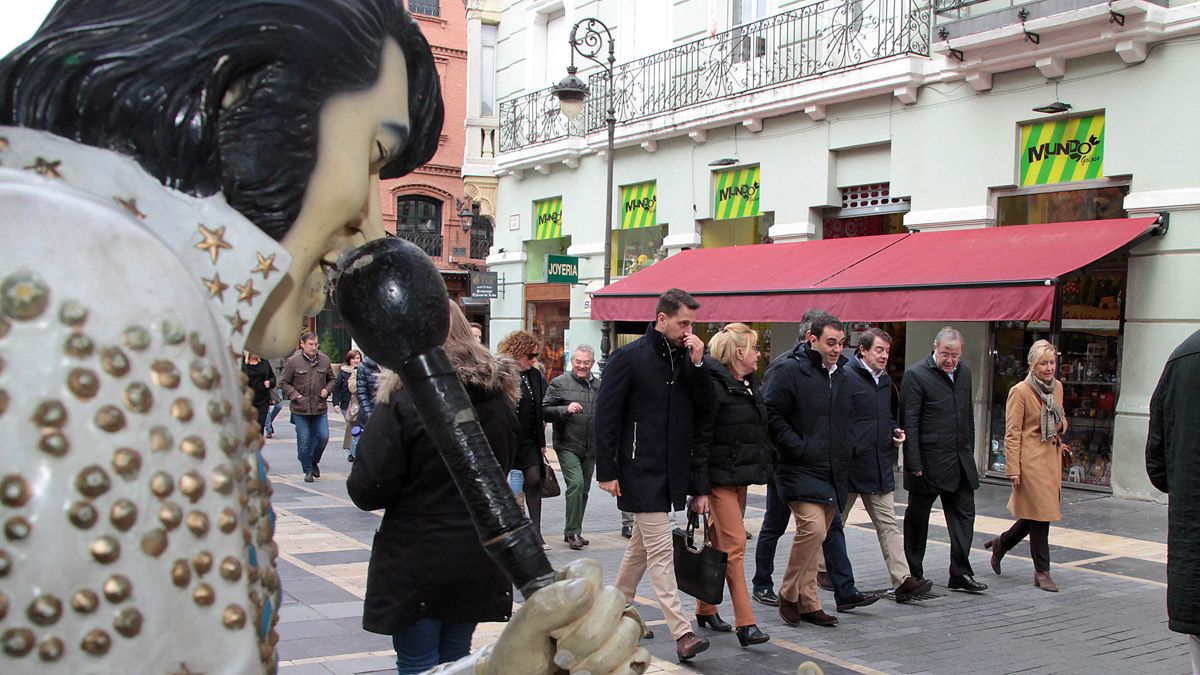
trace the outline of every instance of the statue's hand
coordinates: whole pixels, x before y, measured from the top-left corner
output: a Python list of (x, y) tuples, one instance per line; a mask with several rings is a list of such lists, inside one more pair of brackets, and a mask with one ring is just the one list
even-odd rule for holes
[(645, 628), (635, 610), (626, 611), (625, 596), (613, 586), (604, 586), (600, 565), (592, 560), (582, 559), (573, 562), (556, 574), (557, 581), (534, 594), (515, 615), (496, 643), (480, 656), (475, 672), (485, 675), (520, 673), (553, 674), (559, 669), (595, 673), (643, 673), (649, 665), (651, 655), (637, 644)]

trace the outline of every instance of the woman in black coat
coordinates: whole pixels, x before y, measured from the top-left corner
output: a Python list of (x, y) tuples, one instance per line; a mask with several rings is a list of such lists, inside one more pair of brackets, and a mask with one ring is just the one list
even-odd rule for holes
[[(765, 484), (771, 477), (772, 456), (767, 436), (766, 411), (756, 373), (760, 353), (757, 347), (758, 333), (742, 323), (730, 323), (723, 328), (709, 342), (710, 355), (706, 359), (711, 380), (714, 411), (697, 419), (691, 466), (689, 493), (694, 495), (693, 509), (708, 512), (714, 546), (728, 554), (726, 578), (735, 612), (736, 634), (742, 647), (768, 642), (770, 637), (757, 628), (744, 573), (746, 534), (743, 517), (748, 484)], [(715, 605), (697, 600), (697, 623), (722, 632), (730, 630), (730, 625), (720, 619)]]
[(247, 386), (253, 394), (252, 404), (258, 415), (258, 427), (261, 434), (264, 430), (268, 412), (271, 404), (270, 392), (278, 385), (274, 371), (268, 362), (262, 359), (256, 354), (246, 351), (243, 358), (242, 372), (247, 376)]
[[(512, 586), (481, 546), (473, 521), (434, 443), (423, 426), (409, 396), (394, 373), (388, 372), (380, 381), (377, 406), (360, 443), (347, 486), (350, 497), (363, 510), (386, 510), (372, 546), (363, 616), (363, 629), (393, 637), (399, 673), (418, 673), (467, 655), (477, 622), (508, 621), (512, 608)], [(518, 424), (513, 405), (518, 396), (518, 364), (492, 356), (472, 335), (463, 313), (451, 303), (450, 332), (444, 347), (469, 396), (490, 445), (503, 470), (508, 471), (517, 442)]]
[(510, 485), (515, 493), (524, 495), (524, 502), (535, 531), (544, 550), (550, 551), (552, 547), (545, 542), (541, 534), (541, 497), (543, 462), (546, 449), (545, 442), (545, 422), (542, 404), (549, 383), (534, 363), (541, 349), (541, 342), (529, 331), (514, 331), (505, 337), (498, 346), (499, 353), (511, 357), (520, 367), (520, 397), (517, 403), (517, 414), (520, 428), (518, 438), (518, 444), (509, 478)]

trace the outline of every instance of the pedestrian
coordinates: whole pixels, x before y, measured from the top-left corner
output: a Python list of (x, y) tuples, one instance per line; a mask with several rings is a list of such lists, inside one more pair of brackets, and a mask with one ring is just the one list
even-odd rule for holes
[(571, 370), (556, 377), (551, 381), (543, 399), (544, 417), (553, 424), (554, 447), (565, 484), (565, 511), (564, 540), (572, 550), (581, 550), (590, 543), (582, 534), (582, 525), (595, 466), (595, 436), (594, 431), (595, 399), (600, 386), (600, 379), (591, 373), (595, 361), (593, 347), (581, 345), (574, 349), (571, 358)]
[[(274, 432), (273, 425), (276, 418), (283, 407), (284, 397), (282, 390), (276, 377), (275, 386), (271, 389), (270, 396), (270, 409), (265, 419), (264, 432), (266, 438), (273, 438)], [(273, 371), (281, 373), (286, 359), (278, 359), (273, 365)]]
[[(747, 539), (743, 515), (748, 485), (764, 485), (770, 480), (773, 464), (772, 452), (767, 436), (767, 415), (756, 372), (760, 356), (757, 332), (742, 323), (729, 323), (713, 336), (709, 343), (710, 355), (705, 360), (711, 380), (713, 412), (697, 419), (692, 455), (690, 492), (693, 496), (692, 509), (709, 514), (713, 545), (727, 554), (726, 580), (735, 614), (736, 635), (742, 647), (768, 642), (769, 636), (758, 628), (745, 578), (744, 562)], [(723, 633), (733, 628), (719, 617), (716, 605), (697, 600), (697, 624)]]
[(470, 329), (472, 334), (476, 340), (482, 343), (483, 341), (483, 327), (481, 323), (475, 322), (470, 322)]
[(691, 458), (694, 416), (708, 414), (711, 396), (702, 340), (692, 332), (698, 302), (685, 291), (672, 288), (658, 297), (654, 320), (641, 337), (611, 353), (598, 396), (595, 422), (598, 478), (600, 488), (617, 498), (619, 509), (635, 513), (631, 537), (617, 575), (617, 586), (631, 604), (642, 576), (647, 573), (682, 662), (709, 648), (708, 640), (696, 636), (683, 612), (673, 565), (673, 547), (669, 513), (685, 506)]
[(252, 404), (257, 413), (258, 427), (260, 434), (264, 432), (269, 408), (271, 404), (270, 398), (277, 381), (273, 370), (268, 362), (260, 358), (258, 354), (244, 350), (242, 370), (247, 379), (247, 386), (253, 394)]
[(1006, 476), (1010, 479), (1012, 488), (1008, 509), (1017, 520), (1007, 531), (985, 543), (985, 548), (991, 550), (991, 568), (1000, 575), (1002, 557), (1027, 536), (1034, 565), (1034, 585), (1046, 591), (1057, 592), (1059, 588), (1050, 576), (1048, 535), (1050, 522), (1061, 520), (1061, 490), (1063, 453), (1069, 451), (1061, 440), (1068, 426), (1063, 406), (1063, 386), (1055, 377), (1057, 370), (1056, 348), (1047, 340), (1036, 340), (1030, 348), (1027, 357), (1029, 372), (1025, 379), (1009, 389), (1006, 407), (1005, 440)]
[[(508, 621), (512, 611), (512, 586), (482, 547), (465, 503), (399, 376), (389, 372), (379, 382), (376, 411), (363, 439), (346, 485), (350, 497), (359, 509), (385, 511), (372, 545), (361, 626), (367, 631), (392, 636), (399, 674), (419, 673), (467, 655), (477, 622)], [(512, 405), (518, 396), (518, 368), (511, 360), (495, 358), (472, 336), (462, 312), (450, 302), (450, 330), (443, 347), (469, 397), (487, 440), (502, 469), (509, 468), (518, 442), (518, 421)]]
[(354, 459), (353, 447), (356, 440), (352, 430), (356, 422), (352, 417), (351, 412), (357, 413), (358, 407), (355, 391), (357, 367), (362, 363), (362, 353), (356, 349), (351, 349), (346, 354), (337, 371), (337, 378), (332, 393), (332, 404), (340, 413), (345, 423), (345, 430), (343, 438), (343, 449), (347, 454), (347, 461), (351, 463)]
[(902, 537), (896, 519), (894, 505), (895, 478), (893, 472), (893, 452), (905, 439), (905, 433), (895, 420), (892, 410), (892, 381), (886, 370), (892, 343), (891, 335), (881, 329), (871, 328), (860, 336), (857, 353), (847, 361), (847, 383), (850, 392), (852, 449), (848, 471), (848, 503), (846, 509), (847, 516), (857, 501), (861, 500), (875, 530), (897, 603), (903, 603), (931, 590), (932, 582), (912, 577), (904, 553)]
[(1154, 487), (1169, 495), (1167, 575), (1167, 610), (1170, 630), (1189, 635), (1193, 674), (1200, 675), (1200, 411), (1195, 401), (1200, 388), (1200, 331), (1196, 331), (1179, 345), (1169, 358), (1150, 401), (1150, 421), (1146, 452), (1147, 473)]
[(279, 381), (290, 403), (292, 422), (296, 429), (298, 458), (304, 473), (304, 482), (311, 482), (320, 476), (319, 464), (328, 441), (329, 431), (327, 413), (327, 398), (335, 379), (329, 357), (320, 352), (316, 333), (306, 332), (300, 336), (300, 351), (287, 359)]
[(944, 327), (936, 334), (932, 354), (908, 369), (903, 377), (901, 398), (903, 425), (906, 438), (904, 446), (904, 484), (909, 498), (903, 529), (905, 554), (912, 576), (924, 580), (923, 562), (928, 535), (928, 524), (933, 501), (940, 499), (950, 537), (951, 549), (948, 589), (979, 594), (988, 586), (975, 580), (969, 558), (975, 519), (974, 491), (980, 486), (974, 456), (975, 436), (971, 372), (962, 360), (963, 344), (961, 333), (950, 327)]
[(517, 414), (521, 424), (518, 446), (509, 476), (514, 493), (523, 493), (526, 509), (543, 550), (552, 550), (552, 546), (544, 541), (541, 531), (541, 492), (546, 449), (545, 436), (545, 421), (542, 404), (548, 385), (542, 373), (534, 364), (541, 347), (539, 340), (529, 331), (519, 330), (509, 334), (498, 344), (498, 352), (514, 359), (520, 365), (520, 397), (517, 404)]

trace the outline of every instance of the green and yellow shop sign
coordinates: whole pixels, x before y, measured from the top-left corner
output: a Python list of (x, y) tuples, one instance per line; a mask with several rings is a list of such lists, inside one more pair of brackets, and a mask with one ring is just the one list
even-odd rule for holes
[(622, 187), (622, 216), (620, 229), (634, 229), (657, 226), (656, 207), (657, 200), (656, 189), (656, 180)]
[(1104, 114), (1072, 118), (1021, 126), (1020, 186), (1029, 186), (1095, 179), (1103, 177), (1103, 160), (1105, 137), (1105, 118)]
[(715, 172), (715, 199), (713, 217), (716, 220), (732, 219), (759, 215), (760, 195), (760, 168), (756, 166)]
[(535, 226), (534, 239), (539, 240), (555, 239), (562, 236), (562, 221), (563, 211), (562, 196), (534, 201), (534, 222)]

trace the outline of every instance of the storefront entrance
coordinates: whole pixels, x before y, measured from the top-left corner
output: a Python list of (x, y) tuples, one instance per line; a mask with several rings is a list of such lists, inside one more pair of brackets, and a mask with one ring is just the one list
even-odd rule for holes
[(542, 349), (539, 359), (544, 368), (547, 381), (564, 372), (565, 331), (569, 329), (570, 317), (570, 286), (566, 284), (527, 284), (525, 288), (527, 308), (526, 317), (526, 327), (542, 341)]

